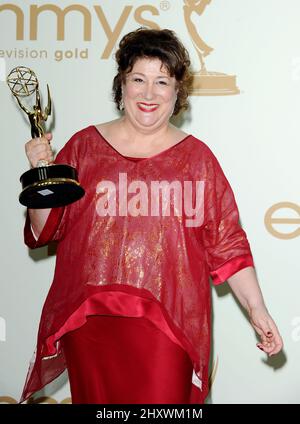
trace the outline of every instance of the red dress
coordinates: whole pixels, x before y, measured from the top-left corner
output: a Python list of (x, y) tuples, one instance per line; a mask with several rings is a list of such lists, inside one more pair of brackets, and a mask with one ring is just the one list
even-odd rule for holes
[[(52, 209), (38, 241), (33, 237), (28, 216), (24, 228), (25, 242), (30, 248), (40, 247), (52, 240), (58, 241), (54, 278), (42, 311), (35, 355), (29, 369), (21, 401), (57, 377), (65, 368), (68, 361), (68, 346), (77, 343), (78, 337), (91, 337), (93, 326), (99, 326), (102, 336), (109, 333), (101, 316), (142, 319), (126, 321), (128, 340), (134, 341), (135, 331), (141, 350), (146, 330), (138, 326), (145, 325), (156, 346), (165, 346), (164, 353), (153, 358), (147, 349), (136, 351), (143, 364), (142, 372), (158, 376), (160, 362), (164, 364), (166, 385), (181, 386), (188, 377), (193, 382), (181, 397), (192, 403), (203, 402), (208, 393), (208, 372), (210, 349), (210, 321), (211, 307), (209, 275), (215, 285), (221, 283), (238, 271), (254, 264), (245, 231), (239, 226), (239, 214), (232, 190), (215, 156), (204, 143), (190, 135), (175, 145), (149, 158), (133, 160), (120, 154), (105, 140), (93, 125), (76, 133), (58, 154), (55, 163), (68, 163), (77, 168), (80, 182), (86, 192), (82, 199), (65, 207)], [(176, 382), (167, 375), (173, 371), (168, 365), (174, 358), (183, 370)], [(114, 397), (123, 403), (118, 394), (107, 394), (99, 387), (103, 401)], [(118, 320), (118, 325), (111, 334), (124, 334), (125, 328), (120, 332), (124, 320)], [(150, 394), (140, 399), (141, 403), (152, 403)], [(106, 362), (112, 362), (108, 372), (113, 374), (113, 361), (107, 356)], [(120, 387), (112, 376), (110, 387)], [(156, 404), (167, 397), (152, 397)], [(82, 350), (78, 359), (87, 358)], [(126, 361), (131, 355), (130, 350), (124, 356)], [(124, 381), (128, 381), (131, 374), (126, 373)], [(143, 384), (142, 379), (136, 379), (137, 384)], [(113, 351), (109, 346), (106, 355)], [(139, 402), (137, 393), (133, 399)], [(133, 346), (124, 341), (123, 345)], [(155, 377), (150, 383), (155, 385)], [(69, 361), (69, 374), (72, 365)], [(110, 337), (112, 344), (115, 337)]]

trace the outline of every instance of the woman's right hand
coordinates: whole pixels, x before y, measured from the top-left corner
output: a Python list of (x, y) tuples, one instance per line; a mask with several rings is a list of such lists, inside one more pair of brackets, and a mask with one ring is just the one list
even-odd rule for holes
[(47, 133), (42, 137), (32, 139), (25, 144), (25, 151), (28, 159), (32, 167), (35, 168), (40, 160), (45, 160), (50, 164), (54, 161), (54, 156), (51, 147), (50, 142), (52, 139), (52, 133)]

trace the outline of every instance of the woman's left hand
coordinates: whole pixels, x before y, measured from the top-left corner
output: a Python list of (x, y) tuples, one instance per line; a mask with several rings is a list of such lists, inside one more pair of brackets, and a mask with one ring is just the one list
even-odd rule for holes
[(252, 308), (249, 313), (250, 323), (261, 338), (261, 342), (257, 343), (257, 347), (266, 353), (270, 356), (274, 355), (281, 351), (283, 347), (283, 343), (282, 338), (274, 321), (270, 315), (265, 307), (259, 307), (255, 308)]

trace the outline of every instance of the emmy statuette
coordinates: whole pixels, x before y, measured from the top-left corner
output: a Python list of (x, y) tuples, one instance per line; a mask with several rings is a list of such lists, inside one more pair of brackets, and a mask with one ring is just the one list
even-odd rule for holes
[[(72, 166), (65, 164), (50, 164), (46, 161), (40, 160), (35, 168), (30, 169), (21, 175), (20, 180), (22, 184), (22, 191), (19, 197), (20, 203), (26, 207), (35, 209), (50, 208), (64, 206), (80, 199), (85, 193), (78, 181), (77, 170)], [(51, 113), (51, 99), (48, 84), (47, 87), (48, 101), (47, 106), (44, 111), (42, 109), (39, 90), (39, 83), (35, 74), (31, 69), (22, 66), (12, 69), (7, 78), (8, 85), (19, 106), (27, 115), (30, 121), (32, 138), (42, 137), (44, 133), (43, 123)], [(35, 94), (35, 103), (30, 111), (20, 100), (31, 96)]]
[(184, 0), (184, 5), (183, 7), (185, 23), (194, 47), (198, 56), (200, 63), (200, 70), (192, 74), (193, 78), (193, 82), (189, 92), (190, 95), (205, 96), (218, 96), (239, 94), (239, 89), (236, 84), (236, 76), (218, 72), (207, 71), (205, 64), (204, 58), (210, 54), (213, 50), (201, 37), (196, 27), (191, 18), (194, 13), (200, 16), (204, 13), (207, 7), (211, 2), (213, 0)]

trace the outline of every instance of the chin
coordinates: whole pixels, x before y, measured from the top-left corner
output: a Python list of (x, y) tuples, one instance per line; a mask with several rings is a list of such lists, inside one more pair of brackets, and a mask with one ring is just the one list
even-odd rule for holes
[(159, 127), (164, 125), (168, 125), (170, 119), (164, 118), (161, 116), (155, 118), (149, 116), (148, 119), (139, 119), (135, 121), (141, 126), (146, 127)]
[[(154, 128), (154, 129), (161, 126), (162, 124), (162, 122), (154, 121), (156, 122), (138, 122), (139, 126), (139, 127), (146, 128)], [(166, 124), (167, 126), (167, 121)]]

